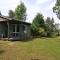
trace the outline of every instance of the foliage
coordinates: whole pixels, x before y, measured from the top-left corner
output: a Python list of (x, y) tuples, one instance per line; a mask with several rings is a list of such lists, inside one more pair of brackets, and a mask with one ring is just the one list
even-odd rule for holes
[(49, 17), (48, 16), (45, 22), (41, 13), (40, 15), (39, 12), (34, 19), (32, 23), (32, 24), (31, 28), (32, 27), (31, 33), (32, 31), (32, 35), (36, 36), (45, 37), (53, 37), (57, 35), (56, 32), (57, 29), (54, 23), (54, 19)]
[(49, 17), (47, 17), (45, 24), (45, 33), (46, 31), (48, 38), (50, 35), (50, 38), (53, 34), (54, 36), (55, 28), (54, 19), (52, 17), (52, 19)]
[(45, 22), (42, 15), (43, 14), (38, 13), (34, 19), (33, 20), (31, 27), (31, 32), (33, 36), (48, 37), (57, 37), (55, 36), (59, 35), (58, 24), (57, 26), (54, 22), (54, 19), (49, 17), (48, 16)]
[(9, 16), (10, 18), (14, 18), (14, 16), (15, 16), (13, 11), (11, 10), (9, 10)]
[(9, 10), (9, 13), (8, 14), (10, 18), (14, 18), (18, 20), (25, 21), (26, 19), (26, 8), (23, 2), (20, 3), (22, 4), (20, 4), (16, 7), (15, 11)]
[(44, 20), (42, 14), (38, 13), (34, 19), (33, 18), (32, 26), (33, 28), (44, 27)]
[(15, 11), (15, 15), (16, 19), (24, 21), (26, 20), (26, 8), (23, 2), (21, 2), (21, 4), (16, 7)]
[(57, 16), (60, 20), (60, 0), (57, 0), (55, 6), (53, 8), (53, 12), (56, 13)]
[(44, 26), (45, 26), (44, 20), (42, 14), (38, 13), (34, 19), (33, 20), (31, 28), (32, 26), (32, 34), (39, 35), (40, 35), (40, 32), (41, 34), (44, 30)]
[(60, 27), (59, 29), (60, 25), (59, 23), (56, 23), (55, 26), (55, 32), (57, 32), (57, 36), (60, 36)]
[(0, 16), (2, 16), (1, 10), (0, 12)]
[(47, 17), (45, 24), (46, 28), (45, 26), (46, 31), (53, 32), (54, 32), (55, 25), (54, 24), (54, 19), (52, 18), (51, 20), (50, 17)]

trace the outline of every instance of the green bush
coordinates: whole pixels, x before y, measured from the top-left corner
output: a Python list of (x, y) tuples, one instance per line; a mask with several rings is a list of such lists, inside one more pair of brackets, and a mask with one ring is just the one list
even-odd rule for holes
[(46, 32), (42, 32), (40, 36), (43, 37), (47, 37), (47, 33)]
[(47, 37), (56, 37), (57, 35), (57, 33), (55, 32), (48, 32), (47, 35)]

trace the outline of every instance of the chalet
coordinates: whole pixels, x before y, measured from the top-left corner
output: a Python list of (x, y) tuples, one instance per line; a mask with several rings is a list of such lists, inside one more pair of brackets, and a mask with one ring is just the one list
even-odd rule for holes
[(23, 22), (19, 20), (14, 20), (16, 19), (9, 18), (5, 16), (0, 16), (0, 40), (1, 38), (6, 39), (13, 39), (11, 40), (19, 39), (29, 39), (31, 37), (30, 32), (30, 28), (31, 24), (26, 22)]

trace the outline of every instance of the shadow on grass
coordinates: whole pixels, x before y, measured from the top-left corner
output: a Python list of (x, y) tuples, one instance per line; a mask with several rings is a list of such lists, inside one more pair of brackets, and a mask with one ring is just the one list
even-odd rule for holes
[(0, 54), (3, 54), (5, 51), (6, 50), (0, 49)]
[(30, 39), (20, 39), (10, 40), (8, 41), (14, 42), (18, 41), (25, 42), (33, 41), (35, 39), (32, 38)]

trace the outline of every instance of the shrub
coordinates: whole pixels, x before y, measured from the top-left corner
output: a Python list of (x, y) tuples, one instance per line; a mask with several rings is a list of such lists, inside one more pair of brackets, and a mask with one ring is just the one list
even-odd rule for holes
[(56, 37), (57, 35), (57, 33), (55, 32), (48, 32), (47, 35), (47, 37)]

